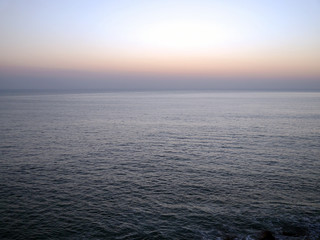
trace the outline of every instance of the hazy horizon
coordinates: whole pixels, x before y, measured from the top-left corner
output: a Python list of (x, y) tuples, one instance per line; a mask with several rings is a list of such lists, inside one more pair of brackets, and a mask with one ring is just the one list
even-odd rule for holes
[(80, 71), (48, 70), (42, 71), (30, 72), (26, 71), (11, 73), (2, 73), (0, 80), (0, 89), (5, 90), (47, 90), (105, 90), (251, 90), (304, 91), (320, 91), (320, 83), (319, 78), (295, 78), (241, 77), (210, 76), (166, 75), (136, 74), (120, 73), (114, 74)]

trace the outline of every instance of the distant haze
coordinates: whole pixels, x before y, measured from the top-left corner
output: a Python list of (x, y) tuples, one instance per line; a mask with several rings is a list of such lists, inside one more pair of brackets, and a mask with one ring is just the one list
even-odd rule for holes
[(97, 89), (114, 90), (213, 89), (315, 90), (320, 90), (320, 2), (316, 0), (287, 0), (275, 1), (231, 0), (223, 1), (195, 0), (131, 1), (127, 0), (107, 1), (56, 1), (24, 0), (18, 1), (0, 0), (0, 89)]

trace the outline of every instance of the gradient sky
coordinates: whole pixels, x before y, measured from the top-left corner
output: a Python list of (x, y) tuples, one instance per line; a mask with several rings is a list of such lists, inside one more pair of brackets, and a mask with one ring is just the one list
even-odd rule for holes
[(170, 84), (197, 86), (215, 88), (214, 82), (221, 84), (225, 81), (230, 81), (226, 86), (230, 86), (234, 83), (247, 86), (264, 86), (270, 82), (275, 89), (277, 84), (309, 89), (320, 88), (320, 0), (226, 0), (222, 1), (206, 0), (169, 0), (150, 1), (137, 0), (91, 1), (70, 0), (66, 1), (32, 0), (0, 0), (0, 88), (45, 88), (64, 87), (63, 80), (69, 81), (69, 87), (90, 88), (103, 87), (120, 88), (125, 85), (150, 86), (150, 81), (155, 85), (170, 89)]

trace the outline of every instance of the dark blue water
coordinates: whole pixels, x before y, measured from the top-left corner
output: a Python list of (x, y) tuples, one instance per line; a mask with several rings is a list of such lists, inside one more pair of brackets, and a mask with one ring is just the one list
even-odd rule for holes
[(226, 238), (247, 239), (258, 239), (262, 231), (270, 231), (277, 239), (319, 239), (320, 231), (320, 93), (268, 92), (122, 92), (90, 93), (21, 93), (17, 94), (9, 93), (0, 95), (0, 239), (222, 239)]

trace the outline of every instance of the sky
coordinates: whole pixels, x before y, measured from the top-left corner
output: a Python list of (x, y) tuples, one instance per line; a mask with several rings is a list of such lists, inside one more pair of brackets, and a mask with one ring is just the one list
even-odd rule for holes
[(320, 0), (152, 0), (113, 0), (107, 1), (89, 0), (85, 1), (77, 0), (0, 0), (0, 89), (65, 89), (99, 88), (110, 89), (299, 89), (320, 90)]

